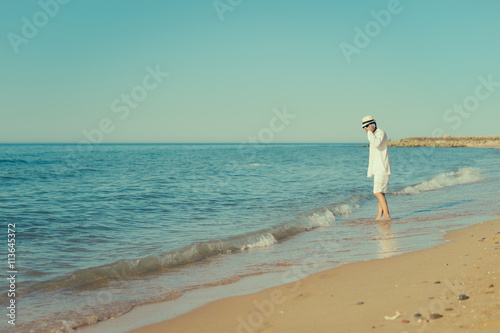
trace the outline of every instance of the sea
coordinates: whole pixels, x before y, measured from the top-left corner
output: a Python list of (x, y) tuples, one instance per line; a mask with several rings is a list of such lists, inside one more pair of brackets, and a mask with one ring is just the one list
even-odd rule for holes
[[(388, 148), (392, 172), (387, 198), (392, 221), (377, 221), (377, 199), (372, 195), (373, 180), (366, 177), (369, 151), (365, 143), (342, 144), (0, 144), (0, 218), (3, 236), (0, 288), (1, 319), (0, 332), (73, 332), (86, 325), (108, 332), (127, 332), (135, 323), (103, 329), (99, 325), (116, 321), (145, 304), (165, 306), (157, 320), (169, 319), (215, 299), (247, 293), (294, 281), (316, 272), (354, 262), (390, 257), (443, 244), (445, 232), (492, 219), (500, 210), (500, 150), (493, 148)], [(134, 325), (147, 325), (146, 318)]]

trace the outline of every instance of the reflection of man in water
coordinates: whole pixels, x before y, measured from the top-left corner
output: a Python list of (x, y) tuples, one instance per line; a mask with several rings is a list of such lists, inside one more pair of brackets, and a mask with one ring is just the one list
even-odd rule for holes
[(388, 154), (387, 143), (387, 136), (385, 132), (377, 127), (375, 120), (372, 116), (367, 116), (362, 118), (362, 126), (365, 130), (370, 143), (369, 154), (369, 163), (367, 175), (368, 178), (374, 177), (374, 185), (373, 192), (378, 200), (378, 212), (377, 219), (390, 219), (390, 215), (387, 202), (385, 196), (387, 192), (391, 171)]
[(390, 257), (395, 254), (396, 250), (394, 235), (390, 227), (391, 223), (389, 220), (379, 221), (379, 229), (380, 235), (377, 239), (380, 247), (379, 254), (379, 258), (385, 258)]

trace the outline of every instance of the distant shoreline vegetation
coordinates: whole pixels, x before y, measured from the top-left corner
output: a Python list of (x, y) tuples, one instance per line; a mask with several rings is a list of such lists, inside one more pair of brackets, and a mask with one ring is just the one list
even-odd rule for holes
[(455, 137), (447, 134), (441, 137), (416, 137), (401, 139), (394, 141), (389, 140), (388, 145), (390, 147), (500, 147), (500, 136), (457, 136)]

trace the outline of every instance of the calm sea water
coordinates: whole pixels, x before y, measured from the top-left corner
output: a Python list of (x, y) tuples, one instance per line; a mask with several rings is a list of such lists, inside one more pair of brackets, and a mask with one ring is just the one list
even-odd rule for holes
[[(440, 242), (443, 232), (490, 219), (499, 209), (500, 149), (436, 148), (390, 148), (390, 158), (393, 171), (387, 198), (394, 219), (389, 225), (375, 221), (377, 203), (371, 192), (372, 180), (366, 178), (368, 148), (353, 144), (185, 145), (115, 145), (87, 146), (71, 145), (0, 145), (0, 205), (5, 254), (8, 250), (7, 236), (9, 224), (15, 224), (16, 276), (16, 332), (54, 330), (70, 333), (74, 327), (121, 315), (137, 305), (173, 299), (177, 302), (193, 292), (226, 285), (243, 292), (252, 276), (276, 276), (275, 284), (287, 282), (317, 271), (349, 262), (390, 256), (436, 245)], [(0, 297), (5, 312), (0, 329), (11, 329), (5, 308), (12, 298), (4, 291)], [(1, 290), (9, 290), (9, 282), (4, 277), (0, 281)], [(4, 258), (3, 275), (7, 277), (8, 263)], [(226, 297), (224, 290), (218, 297)]]

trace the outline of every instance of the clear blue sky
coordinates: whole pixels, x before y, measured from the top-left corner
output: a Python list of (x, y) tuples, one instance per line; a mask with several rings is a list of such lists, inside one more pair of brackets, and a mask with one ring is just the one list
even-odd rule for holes
[[(84, 139), (105, 142), (243, 142), (253, 135), (260, 142), (363, 142), (367, 139), (360, 125), (362, 116), (373, 115), (391, 139), (413, 136), (450, 135), (498, 135), (500, 120), (500, 0), (444, 0), (359, 1), (309, 0), (147, 0), (143, 1), (119, 0), (44, 0), (40, 1), (2, 1), (0, 7), (1, 55), (0, 142), (80, 142)], [(284, 109), (289, 116), (282, 119), (277, 117)]]

